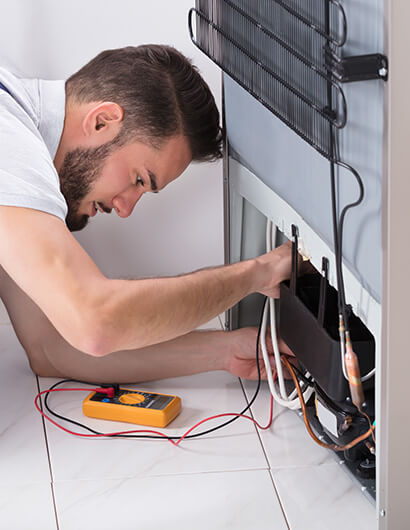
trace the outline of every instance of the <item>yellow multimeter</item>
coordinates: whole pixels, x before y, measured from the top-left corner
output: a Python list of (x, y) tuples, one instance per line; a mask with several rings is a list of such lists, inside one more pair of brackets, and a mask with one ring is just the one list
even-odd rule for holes
[(83, 404), (83, 412), (86, 416), (95, 418), (132, 423), (149, 426), (164, 427), (170, 423), (179, 413), (181, 409), (181, 399), (176, 396), (135, 390), (123, 388), (119, 388), (113, 397), (109, 397), (105, 394), (97, 392), (93, 392), (84, 399)]

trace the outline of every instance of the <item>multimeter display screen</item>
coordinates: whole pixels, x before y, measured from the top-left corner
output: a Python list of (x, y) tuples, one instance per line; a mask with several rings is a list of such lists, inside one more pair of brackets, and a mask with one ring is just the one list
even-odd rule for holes
[[(128, 389), (121, 389), (118, 395), (112, 398), (107, 398), (106, 394), (96, 394), (90, 398), (90, 401), (109, 403), (121, 405), (125, 404), (128, 406), (142, 408), (147, 408), (157, 410), (163, 410), (174, 398), (174, 396), (163, 395), (159, 394), (135, 391)], [(131, 399), (126, 401), (121, 396), (134, 396), (143, 398), (141, 401), (133, 403)]]

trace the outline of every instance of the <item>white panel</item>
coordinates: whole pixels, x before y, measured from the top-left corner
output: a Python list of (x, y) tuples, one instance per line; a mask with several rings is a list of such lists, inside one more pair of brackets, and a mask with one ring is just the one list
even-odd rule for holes
[(377, 476), (379, 521), (379, 530), (410, 528), (410, 522), (407, 481), (410, 471), (410, 461), (405, 448), (410, 435), (410, 430), (407, 395), (409, 366), (408, 307), (410, 295), (410, 286), (405, 271), (410, 259), (410, 249), (407, 232), (410, 225), (408, 163), (410, 131), (410, 106), (408, 101), (410, 80), (409, 69), (403, 66), (407, 65), (409, 44), (408, 23), (410, 16), (410, 3), (406, 0), (385, 0), (387, 34), (386, 44), (390, 63), (390, 75), (386, 100), (387, 131), (385, 144), (387, 160), (385, 165), (383, 207), (383, 336), (383, 351), (378, 368), (379, 377), (377, 391), (379, 416), (376, 425), (376, 435), (378, 442), (378, 472)]

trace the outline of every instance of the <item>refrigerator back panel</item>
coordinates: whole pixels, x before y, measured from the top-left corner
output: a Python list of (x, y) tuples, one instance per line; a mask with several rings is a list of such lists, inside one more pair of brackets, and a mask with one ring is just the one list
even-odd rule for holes
[[(319, 154), (236, 83), (225, 75), (224, 83), (225, 95), (225, 116), (231, 155), (256, 175), (295, 209), (305, 220), (332, 248), (333, 244), (329, 168), (329, 162)], [(349, 100), (349, 120), (341, 135), (340, 149), (343, 157), (359, 171), (364, 182), (365, 192), (363, 203), (357, 208), (350, 211), (346, 218), (343, 246), (344, 262), (377, 301), (381, 301), (381, 210), (383, 102), (382, 88), (374, 81), (359, 83), (367, 86), (351, 85), (346, 92)], [(338, 182), (339, 206), (357, 197), (357, 184), (349, 172), (339, 168)]]
[[(344, 231), (343, 254), (346, 264), (375, 299), (380, 302), (381, 286), (381, 241), (380, 218), (382, 157), (381, 153), (383, 124), (382, 117), (383, 82), (379, 80), (342, 84), (340, 78), (346, 57), (372, 54), (372, 59), (359, 69), (364, 79), (366, 69), (377, 77), (385, 69), (372, 66), (373, 57), (380, 58), (374, 52), (382, 51), (383, 27), (383, 0), (356, 3), (335, 1), (267, 0), (256, 2), (245, 0), (198, 0), (190, 18), (195, 20), (194, 42), (225, 70), (225, 103), (227, 131), (231, 154), (289, 203), (331, 247), (333, 243), (328, 159), (348, 163), (359, 172), (364, 184), (365, 198), (360, 207), (348, 212)], [(358, 186), (353, 173), (338, 167), (338, 192), (339, 212), (346, 203), (357, 200)], [(336, 136), (338, 145), (332, 145), (332, 134)]]

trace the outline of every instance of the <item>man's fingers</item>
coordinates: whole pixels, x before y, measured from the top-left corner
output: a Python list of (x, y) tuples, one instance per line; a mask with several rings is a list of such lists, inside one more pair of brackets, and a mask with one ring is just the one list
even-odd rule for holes
[(294, 357), (295, 355), (293, 352), (283, 340), (279, 336), (278, 338), (278, 344), (280, 352), (287, 355), (292, 356)]
[[(294, 357), (295, 356), (293, 352), (283, 340), (279, 337), (277, 337), (278, 345), (280, 353), (282, 353), (286, 355)], [(266, 345), (269, 352), (273, 352), (273, 347), (270, 329), (268, 329), (266, 335)]]
[[(274, 357), (272, 354), (269, 354), (269, 361), (272, 372), (275, 373), (276, 367), (276, 365)], [(290, 379), (291, 381), (292, 377), (286, 366), (282, 365), (282, 372), (285, 379)], [(266, 368), (263, 364), (261, 367), (261, 375), (262, 379), (266, 380), (267, 378), (266, 372)], [(297, 360), (290, 360), (291, 364), (295, 364)]]

